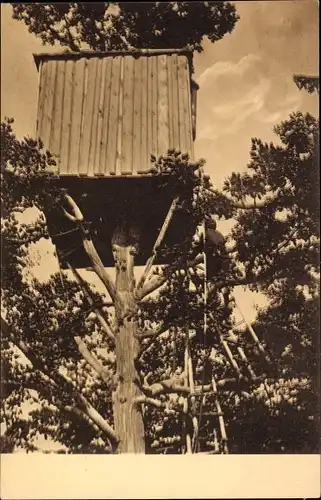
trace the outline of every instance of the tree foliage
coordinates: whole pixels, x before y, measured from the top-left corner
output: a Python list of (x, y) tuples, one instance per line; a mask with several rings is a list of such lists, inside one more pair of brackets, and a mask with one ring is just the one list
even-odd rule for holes
[[(251, 288), (263, 292), (270, 301), (270, 305), (259, 312), (254, 328), (259, 337), (268, 345), (272, 356), (276, 363), (278, 376), (261, 388), (265, 397), (255, 398), (255, 392), (237, 414), (234, 430), (240, 440), (239, 446), (255, 453), (258, 448), (270, 453), (288, 452), (292, 453), (317, 452), (320, 447), (320, 410), (319, 401), (320, 387), (319, 368), (320, 344), (319, 295), (319, 238), (320, 234), (319, 203), (319, 161), (318, 156), (319, 142), (318, 121), (309, 114), (295, 113), (274, 129), (282, 142), (282, 147), (264, 144), (257, 140), (253, 141), (250, 168), (255, 172), (254, 177), (258, 183), (261, 178), (265, 186), (270, 186), (275, 198), (269, 205), (269, 210), (257, 211), (260, 220), (251, 218), (246, 214), (238, 233), (243, 240), (242, 248), (249, 246), (248, 233), (260, 236), (254, 243), (256, 249), (261, 252), (261, 258), (250, 262), (245, 260), (244, 265), (249, 265), (254, 278), (250, 284)], [(271, 259), (273, 235), (277, 235), (279, 251), (276, 259)], [(267, 279), (259, 282), (255, 279), (258, 266)]]
[(57, 42), (73, 51), (78, 51), (85, 46), (98, 51), (125, 49), (132, 48), (177, 48), (190, 47), (199, 52), (203, 51), (202, 44), (205, 36), (212, 42), (219, 40), (227, 33), (231, 33), (238, 19), (234, 6), (228, 2), (219, 2), (214, 2), (105, 2), (89, 2), (44, 4), (40, 3), (26, 4), (12, 4), (13, 18), (24, 22), (28, 28), (29, 32), (33, 33), (41, 39), (44, 44), (53, 45)]
[(294, 75), (293, 79), (295, 83), (300, 90), (304, 89), (310, 93), (311, 94), (317, 91), (319, 94), (319, 77), (313, 76), (298, 75)]
[[(204, 162), (191, 162), (187, 155), (174, 151), (153, 160), (152, 171), (181, 194), (180, 210), (187, 214), (186, 241), (178, 248), (162, 248), (170, 257), (172, 264), (164, 268), (156, 268), (143, 289), (135, 315), (138, 326), (141, 349), (138, 364), (141, 382), (148, 391), (150, 402), (144, 412), (147, 453), (177, 453), (183, 450), (182, 434), (186, 421), (184, 411), (185, 396), (182, 376), (187, 325), (192, 333), (191, 348), (195, 386), (207, 388), (214, 376), (224, 391), (221, 403), (233, 451), (257, 452), (308, 451), (315, 450), (317, 375), (317, 316), (319, 229), (316, 185), (318, 174), (317, 150), (318, 138), (318, 122), (309, 114), (295, 113), (275, 129), (282, 145), (266, 144), (255, 138), (252, 142), (251, 159), (246, 174), (231, 174), (221, 193), (212, 186), (208, 177), (200, 174)], [(111, 396), (116, 361), (113, 346), (89, 304), (83, 289), (71, 276), (58, 273), (44, 283), (26, 276), (28, 249), (35, 241), (48, 237), (43, 211), (47, 205), (53, 210), (61, 210), (65, 194), (57, 177), (47, 172), (53, 161), (49, 153), (43, 151), (40, 143), (27, 138), (17, 141), (10, 122), (2, 123), (2, 204), (6, 212), (2, 229), (2, 243), (7, 257), (2, 260), (3, 299), (6, 315), (2, 325), (2, 354), (5, 371), (5, 393), (2, 416), (6, 424), (6, 443), (14, 443), (28, 450), (36, 449), (35, 438), (40, 433), (59, 443), (64, 453), (112, 453), (109, 430), (113, 417)], [(271, 308), (258, 314), (257, 331), (269, 348), (270, 363), (264, 360), (257, 348), (244, 332), (237, 332), (237, 345), (246, 352), (256, 375), (266, 374), (264, 380), (238, 382), (221, 340), (230, 340), (233, 304), (232, 290), (235, 285), (243, 285), (265, 293), (272, 301)], [(204, 337), (204, 275), (196, 266), (201, 244), (195, 233), (198, 223), (214, 213), (217, 219), (233, 217), (236, 222), (225, 250), (225, 266), (219, 266), (210, 282), (207, 303), (207, 329)], [(200, 450), (210, 450), (219, 431), (215, 411), (215, 397), (209, 393), (201, 410), (199, 397), (193, 399), (194, 418), (203, 413), (199, 435)], [(34, 205), (41, 213), (32, 225), (18, 223), (17, 214)], [(91, 287), (91, 293), (112, 328), (114, 315), (103, 306), (105, 298)], [(286, 432), (279, 422), (295, 418), (300, 431)], [(248, 364), (235, 352), (234, 358), (244, 374)], [(27, 419), (21, 407), (27, 402), (32, 409)], [(261, 432), (264, 424), (268, 426), (269, 434)], [(252, 434), (253, 424), (261, 431)], [(212, 258), (219, 262), (219, 253)], [(158, 295), (148, 295), (158, 289)], [(191, 279), (195, 290), (190, 289)]]

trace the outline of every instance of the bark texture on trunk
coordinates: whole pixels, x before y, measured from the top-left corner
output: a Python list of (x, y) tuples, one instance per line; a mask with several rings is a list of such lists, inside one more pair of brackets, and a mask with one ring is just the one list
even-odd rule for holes
[(118, 453), (145, 453), (145, 440), (144, 423), (141, 404), (134, 404), (134, 400), (142, 394), (137, 384), (138, 376), (135, 365), (135, 361), (139, 354), (139, 343), (136, 337), (137, 327), (136, 320), (129, 315), (135, 312), (136, 308), (134, 297), (134, 259), (136, 248), (128, 231), (121, 229), (114, 234), (113, 243), (113, 249), (116, 271), (116, 289), (122, 303), (116, 307), (116, 319), (117, 323), (116, 340), (116, 385), (113, 395), (113, 404), (115, 431), (120, 440), (117, 450)]

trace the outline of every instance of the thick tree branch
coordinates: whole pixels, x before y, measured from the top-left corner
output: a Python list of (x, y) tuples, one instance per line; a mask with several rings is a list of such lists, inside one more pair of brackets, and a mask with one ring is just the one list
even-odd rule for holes
[[(193, 392), (191, 392), (189, 387), (184, 386), (184, 379), (181, 377), (174, 377), (174, 378), (163, 380), (150, 385), (145, 384), (141, 387), (147, 396), (156, 396), (162, 394), (170, 393), (185, 394), (189, 396), (202, 396), (203, 393), (213, 392), (213, 388), (212, 384), (201, 386), (195, 386)], [(216, 383), (217, 387), (221, 388), (225, 388), (225, 390), (238, 390), (242, 389), (242, 385), (247, 386), (249, 382), (247, 378), (243, 377), (237, 378), (226, 378), (221, 380)]]
[[(278, 188), (273, 194), (271, 197), (266, 198), (263, 200), (257, 202), (256, 199), (253, 204), (251, 203), (246, 203), (243, 201), (239, 202), (234, 200), (230, 198), (225, 194), (223, 195), (227, 201), (227, 202), (231, 204), (234, 208), (244, 210), (252, 210), (261, 209), (276, 201), (280, 193), (280, 189)], [(213, 194), (217, 195), (217, 193), (212, 187), (208, 190)]]
[(55, 401), (55, 408), (51, 407), (50, 410), (52, 413), (56, 413), (60, 412), (65, 413), (70, 413), (87, 422), (88, 425), (96, 432), (100, 432), (101, 430), (92, 420), (88, 415), (78, 408), (70, 405), (66, 405), (60, 402)]
[[(166, 283), (168, 277), (166, 273), (161, 276), (157, 276), (151, 279), (141, 288), (136, 291), (135, 296), (138, 301), (140, 301), (148, 295), (155, 291)], [(200, 263), (203, 262), (203, 254), (199, 254), (194, 260), (188, 262), (187, 265), (188, 268), (193, 268)]]
[(153, 398), (151, 398), (143, 395), (135, 398), (134, 403), (137, 404), (149, 404), (157, 408), (161, 408), (165, 407), (165, 404), (162, 402)]
[(146, 264), (146, 266), (137, 286), (137, 291), (143, 286), (157, 255), (159, 249), (165, 236), (166, 232), (176, 210), (179, 199), (177, 196), (173, 201), (168, 212), (157, 238), (152, 250), (151, 255)]
[(256, 200), (253, 204), (242, 202), (232, 202), (233, 206), (238, 209), (247, 210), (253, 210), (260, 209), (264, 208), (273, 202), (277, 200), (277, 194), (276, 196), (268, 198), (264, 200), (257, 202)]
[(73, 268), (69, 262), (66, 264), (73, 274), (76, 280), (81, 287), (85, 296), (86, 296), (88, 302), (93, 308), (93, 312), (95, 313), (98, 320), (101, 326), (110, 340), (114, 343), (115, 341), (115, 336), (109, 324), (106, 320), (102, 312), (99, 308), (95, 307), (94, 301), (91, 295), (91, 291), (89, 287), (87, 282), (83, 279), (76, 269)]
[[(144, 384), (142, 388), (145, 393), (152, 396), (158, 395), (164, 393), (174, 393), (178, 391), (182, 392), (186, 392), (184, 385), (184, 377), (173, 377), (175, 378), (168, 379), (161, 381), (155, 383), (151, 385)], [(188, 387), (188, 394), (190, 391)]]
[(168, 278), (164, 275), (156, 277), (150, 279), (145, 285), (145, 286), (136, 291), (135, 296), (138, 301), (142, 300), (144, 297), (150, 294), (155, 291), (163, 285), (165, 284)]
[(79, 336), (75, 336), (74, 339), (77, 345), (78, 349), (80, 353), (84, 359), (97, 373), (104, 382), (109, 386), (111, 382), (111, 379), (101, 363), (98, 360), (88, 349), (85, 344)]
[(45, 374), (49, 379), (53, 380), (58, 388), (65, 387), (73, 395), (79, 406), (79, 409), (83, 411), (108, 437), (113, 443), (117, 444), (119, 440), (114, 430), (104, 419), (83, 395), (78, 392), (71, 381), (64, 375), (58, 372), (55, 373), (46, 369), (44, 364), (22, 340), (17, 340), (15, 336), (11, 331), (6, 321), (5, 321), (1, 315), (1, 330), (23, 353), (36, 369)]
[(88, 401), (85, 397), (81, 396), (80, 395), (79, 400), (83, 408), (83, 409), (88, 416), (106, 435), (110, 439), (113, 444), (118, 444), (119, 439), (114, 430), (106, 421), (100, 414)]
[(65, 195), (65, 199), (67, 203), (70, 207), (73, 213), (72, 215), (63, 208), (62, 209), (67, 218), (71, 221), (81, 223), (79, 222), (84, 222), (84, 218), (82, 213), (80, 209), (77, 204), (70, 195), (66, 194)]
[(78, 224), (81, 230), (82, 234), (82, 243), (85, 251), (91, 262), (91, 266), (97, 275), (105, 286), (110, 296), (115, 303), (119, 303), (121, 300), (119, 296), (116, 291), (115, 285), (109, 275), (106, 271), (101, 260), (91, 239), (84, 225), (84, 218), (82, 213), (80, 209), (76, 203), (70, 196), (66, 194), (65, 199), (69, 205), (73, 213), (73, 215), (69, 213), (64, 209), (62, 209), (67, 218), (73, 222)]
[(62, 405), (62, 406), (59, 410), (64, 412), (73, 414), (86, 421), (96, 432), (100, 432), (101, 430), (92, 420), (87, 414), (78, 408), (70, 405)]
[[(55, 402), (55, 408), (49, 408), (49, 410), (53, 413), (59, 413), (57, 412), (66, 413), (70, 413), (76, 416), (87, 423), (94, 431), (98, 433), (101, 432), (101, 428), (95, 424), (91, 418), (88, 415), (78, 408), (70, 405), (65, 405), (60, 402), (59, 403)], [(108, 446), (108, 451), (112, 452), (112, 446)], [(57, 451), (54, 452), (57, 453)]]
[(137, 333), (137, 337), (140, 338), (158, 337), (160, 335), (168, 330), (168, 326), (162, 323), (157, 328), (144, 331), (145, 330), (142, 330)]

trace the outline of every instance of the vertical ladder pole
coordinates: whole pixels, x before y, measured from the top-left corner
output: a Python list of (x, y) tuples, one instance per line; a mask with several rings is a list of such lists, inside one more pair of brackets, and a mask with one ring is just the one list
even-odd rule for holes
[[(183, 411), (185, 415), (185, 430), (186, 450), (186, 454), (192, 454), (192, 440), (187, 428), (188, 414), (189, 406), (188, 397), (185, 397), (183, 408)], [(185, 329), (186, 338), (185, 341), (184, 364), (184, 386), (189, 388), (189, 358), (188, 335), (188, 331), (189, 330)]]
[[(187, 324), (186, 331), (186, 339), (187, 357), (188, 377), (190, 393), (193, 394), (195, 391), (195, 385), (194, 380), (192, 360), (190, 344), (190, 337), (188, 325)], [(188, 409), (191, 413), (193, 428), (193, 436), (191, 442), (191, 452), (195, 454), (195, 445), (198, 435), (199, 427), (198, 423), (198, 419), (195, 413), (194, 414), (195, 406), (191, 404), (192, 398), (188, 402), (190, 406)], [(190, 286), (190, 275), (189, 270), (187, 265), (186, 267), (186, 277), (188, 280), (188, 286)]]
[[(217, 388), (214, 376), (212, 376), (212, 384), (213, 390), (215, 397), (215, 404), (218, 415), (220, 430), (222, 438), (223, 444), (223, 452), (228, 455), (227, 435), (224, 420), (223, 414), (220, 403), (219, 403), (217, 395)], [(207, 267), (206, 248), (206, 244), (205, 219), (203, 224), (204, 242), (204, 342), (206, 341), (207, 325)], [(200, 416), (201, 418), (202, 402), (201, 402)], [(222, 340), (222, 336), (220, 335), (220, 336)], [(203, 384), (202, 387), (203, 390)]]
[[(185, 331), (185, 341), (184, 364), (184, 383), (185, 387), (189, 387), (190, 392), (194, 392), (194, 383), (191, 357), (189, 341), (189, 329), (187, 324), (184, 329)], [(190, 405), (189, 398), (185, 397), (183, 409), (185, 416), (185, 428), (186, 436), (185, 434), (186, 446), (186, 454), (190, 454), (193, 453), (193, 443), (192, 438), (188, 429), (187, 425), (189, 414)], [(188, 281), (188, 269), (187, 262), (185, 257), (185, 277)], [(186, 309), (188, 306), (186, 298), (184, 298), (185, 305)]]
[[(205, 225), (205, 219), (202, 224), (203, 238), (203, 248), (204, 270), (204, 286), (203, 290), (204, 298), (203, 328), (204, 344), (204, 349), (206, 349), (207, 320), (207, 268), (206, 247), (206, 243), (205, 236), (206, 238)], [(199, 415), (197, 427), (197, 435), (195, 436), (194, 447), (194, 452), (198, 452), (197, 451), (199, 440), (199, 432), (202, 418), (203, 406), (205, 402), (206, 396), (203, 395), (203, 390), (205, 379), (205, 361), (204, 359), (203, 369), (201, 390), (200, 407), (199, 411)], [(206, 351), (205, 353), (205, 359), (206, 357)]]
[(220, 428), (223, 444), (223, 452), (228, 455), (228, 447), (227, 443), (228, 441), (227, 436), (224, 419), (223, 414), (220, 403), (219, 403), (217, 395), (217, 388), (216, 384), (215, 379), (216, 378), (212, 377), (212, 381), (213, 391), (215, 394), (215, 402), (218, 415)]

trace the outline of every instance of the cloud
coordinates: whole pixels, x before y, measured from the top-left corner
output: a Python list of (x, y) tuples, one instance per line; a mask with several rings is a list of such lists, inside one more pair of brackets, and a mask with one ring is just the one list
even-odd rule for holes
[(233, 120), (233, 123), (238, 123), (253, 114), (261, 110), (264, 106), (265, 102), (265, 98), (271, 87), (269, 80), (262, 78), (258, 84), (251, 88), (244, 94), (239, 96), (239, 98), (220, 105), (215, 104), (212, 108), (213, 113), (223, 120)]
[(212, 107), (211, 124), (207, 123), (205, 127), (200, 130), (198, 137), (203, 139), (210, 138), (212, 141), (218, 139), (220, 136), (235, 132), (241, 128), (246, 120), (253, 116), (258, 115), (264, 109), (265, 103), (265, 99), (271, 88), (271, 84), (268, 79), (262, 78), (256, 85), (232, 99), (228, 99), (224, 104), (215, 103)]
[(296, 91), (291, 95), (289, 95), (287, 99), (279, 104), (279, 111), (272, 112), (270, 113), (266, 110), (265, 114), (257, 117), (258, 121), (265, 124), (270, 124), (274, 125), (285, 119), (290, 114), (298, 111), (301, 106), (303, 100), (302, 98), (302, 94), (300, 94)]
[(227, 61), (222, 61), (216, 62), (211, 66), (203, 71), (198, 79), (199, 84), (205, 86), (203, 85), (207, 83), (211, 83), (215, 80), (222, 76), (226, 76), (228, 75), (232, 77), (239, 77), (243, 75), (254, 63), (260, 61), (260, 58), (256, 55), (252, 54), (248, 54), (243, 57), (236, 63), (231, 62)]
[(248, 131), (249, 136), (258, 133), (264, 125), (271, 127), (287, 117), (292, 112), (296, 111), (302, 103), (302, 95), (294, 85), (291, 76), (277, 75), (272, 72), (270, 67), (255, 54), (247, 54), (234, 63), (227, 61), (220, 61), (203, 71), (198, 80), (201, 84), (199, 95), (199, 122), (198, 139), (202, 140), (219, 141), (223, 136)]

